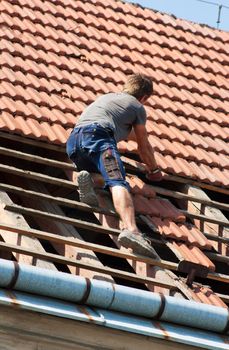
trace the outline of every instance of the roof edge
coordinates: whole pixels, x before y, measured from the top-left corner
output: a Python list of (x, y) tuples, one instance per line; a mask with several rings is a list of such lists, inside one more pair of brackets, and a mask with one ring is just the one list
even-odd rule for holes
[(21, 291), (63, 300), (70, 302), (87, 305), (134, 315), (181, 325), (211, 331), (218, 333), (227, 333), (229, 325), (229, 312), (227, 308), (219, 307), (164, 295), (157, 293), (146, 291), (98, 280), (81, 277), (62, 272), (49, 270), (4, 259), (0, 259), (0, 287)]
[(20, 310), (36, 312), (72, 320), (89, 323), (109, 328), (150, 337), (182, 344), (190, 345), (199, 349), (200, 348), (215, 350), (226, 349), (225, 344), (229, 339), (214, 333), (210, 333), (205, 331), (197, 331), (194, 329), (162, 322), (155, 322), (148, 319), (97, 308), (84, 307), (83, 310), (73, 303), (57, 300), (51, 298), (32, 295), (20, 292), (15, 292), (11, 293), (0, 288), (0, 305), (10, 307), (20, 306)]

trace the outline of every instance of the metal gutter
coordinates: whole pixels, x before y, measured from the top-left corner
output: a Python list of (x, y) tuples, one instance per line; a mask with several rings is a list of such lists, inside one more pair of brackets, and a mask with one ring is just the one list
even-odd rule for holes
[(90, 280), (86, 278), (65, 273), (17, 263), (9, 260), (0, 259), (0, 287), (22, 291), (64, 300), (77, 303), (120, 312), (148, 318), (152, 320), (159, 320), (210, 331), (222, 333), (227, 333), (229, 324), (229, 314), (228, 309), (163, 295), (118, 285), (107, 282), (96, 280)]
[(98, 308), (92, 308), (85, 306), (76, 305), (72, 303), (46, 297), (31, 295), (21, 292), (11, 291), (0, 289), (0, 305), (18, 308), (22, 310), (26, 310), (50, 315), (98, 325), (113, 329), (137, 334), (183, 344), (194, 346), (194, 347), (212, 350), (229, 350), (229, 337), (210, 332), (202, 331), (187, 327), (170, 324), (165, 322), (153, 321), (142, 317), (123, 314), (113, 311), (106, 310)]

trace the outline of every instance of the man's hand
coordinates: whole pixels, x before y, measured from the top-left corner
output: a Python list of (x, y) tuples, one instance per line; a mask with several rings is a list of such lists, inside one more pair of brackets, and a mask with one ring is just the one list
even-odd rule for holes
[(153, 181), (157, 182), (161, 181), (163, 178), (161, 170), (158, 168), (155, 169), (147, 174), (146, 173), (146, 178), (149, 180), (155, 182)]

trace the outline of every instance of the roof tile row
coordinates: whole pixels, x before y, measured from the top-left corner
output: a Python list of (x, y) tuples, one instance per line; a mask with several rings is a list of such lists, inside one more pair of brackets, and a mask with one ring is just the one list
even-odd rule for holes
[(174, 242), (171, 243), (172, 245), (175, 253), (177, 251), (181, 261), (182, 259), (182, 258), (186, 261), (197, 264), (207, 267), (210, 271), (215, 271), (215, 266), (212, 262), (198, 247), (194, 246), (188, 246), (184, 243), (172, 241)]
[[(169, 56), (171, 60), (162, 62), (160, 62), (160, 66), (164, 67), (164, 70), (168, 70), (168, 64), (172, 70), (178, 66), (183, 72), (183, 67), (178, 65), (179, 58), (180, 56), (181, 61), (185, 63), (185, 64), (189, 63), (190, 65), (194, 64), (195, 67), (200, 67), (204, 69), (212, 70), (213, 73), (223, 74), (223, 76), (228, 75), (228, 70), (224, 69), (222, 65), (214, 61), (214, 64), (208, 61), (205, 62), (200, 58), (197, 59), (198, 52), (193, 52), (189, 49), (193, 46), (188, 45), (186, 51), (187, 53), (183, 55), (180, 54), (181, 50), (179, 41), (177, 41), (178, 47), (174, 46), (178, 49), (178, 51)], [(48, 21), (42, 24), (47, 27), (47, 23), (50, 25), (44, 33), (43, 28), (39, 23), (36, 23), (36, 28), (40, 30), (40, 33), (38, 32), (35, 34), (42, 34), (46, 39), (50, 34), (54, 40), (62, 39), (65, 37), (61, 33), (64, 29), (62, 28), (55, 31), (53, 28), (56, 28)], [(119, 46), (121, 50), (117, 51), (118, 47), (114, 45), (114, 54), (118, 54), (121, 58), (123, 54), (122, 49), (122, 40), (126, 41), (124, 42), (126, 47), (133, 50), (133, 55), (132, 60), (134, 59), (137, 63), (139, 60), (142, 64), (142, 57), (138, 57), (137, 53), (139, 45), (136, 44), (135, 48), (129, 48), (129, 41), (127, 41), (125, 37), (120, 37), (120, 33), (117, 33), (118, 35)], [(18, 26), (18, 30), (19, 29), (23, 29), (23, 31), (31, 30), (32, 24), (27, 20), (22, 20), (20, 26), (18, 25), (20, 21), (17, 16), (14, 23), (12, 23), (12, 20), (8, 18), (6, 13), (2, 13), (7, 17), (10, 22), (11, 27)], [(148, 52), (144, 54), (145, 64), (152, 63), (152, 58), (151, 54), (152, 52), (152, 48), (150, 45)], [(97, 49), (102, 52), (103, 51), (101, 47), (104, 43), (104, 38), (107, 38), (107, 29), (105, 25), (105, 30), (104, 35), (100, 40), (100, 47), (95, 43)], [(79, 28), (78, 24), (69, 26), (66, 30), (68, 31), (68, 36), (73, 35), (74, 31), (71, 33), (69, 33), (70, 28), (78, 27), (76, 29), (77, 34), (80, 34)], [(164, 42), (158, 44), (158, 49), (160, 53), (160, 56), (164, 57), (163, 48), (160, 47)], [(82, 31), (82, 35), (85, 39), (85, 31), (90, 36), (91, 31), (85, 28)], [(170, 63), (174, 56), (175, 61), (175, 65), (171, 66)], [(82, 20), (83, 13), (77, 14)], [(191, 59), (193, 54), (195, 54), (195, 60)], [(91, 24), (91, 23), (85, 23), (85, 27)], [(155, 41), (158, 43), (161, 36)], [(168, 40), (165, 36), (163, 40)], [(190, 51), (190, 56), (186, 55)], [(218, 55), (214, 58), (217, 60)], [(170, 47), (170, 52), (172, 48), (173, 50), (173, 47)], [(209, 58), (209, 54), (205, 56)], [(36, 15), (39, 13), (37, 10)], [(94, 42), (91, 39), (90, 42)], [(94, 22), (93, 18), (92, 23)], [(228, 64), (228, 61), (225, 63)], [(171, 38), (169, 42), (171, 42)], [(4, 12), (4, 5), (3, 10)], [(150, 54), (150, 56), (147, 55)], [(174, 72), (177, 73), (177, 71)]]
[[(25, 43), (31, 45), (31, 40), (33, 40), (33, 46), (41, 50), (45, 50), (44, 52), (40, 51), (36, 54), (43, 54), (47, 61), (53, 60), (55, 64), (63, 66), (69, 65), (66, 59), (66, 51), (69, 54), (68, 59), (74, 55), (75, 58), (80, 58), (82, 54), (81, 53), (83, 49), (81, 49), (81, 52), (72, 45), (68, 46), (62, 43), (59, 43), (59, 47), (63, 46), (62, 57), (58, 57), (52, 56), (47, 53), (55, 47), (53, 40), (48, 39), (44, 40), (38, 36), (31, 38), (30, 33), (28, 39), (28, 33), (24, 33), (24, 32), (19, 35), (19, 32), (14, 30), (11, 33), (8, 29), (7, 36), (5, 31), (1, 31), (1, 36), (7, 38), (5, 39), (10, 39), (13, 33), (19, 37), (23, 48), (25, 49), (23, 53), (26, 54), (26, 47), (28, 48), (29, 46), (24, 47)], [(168, 82), (171, 86), (171, 80), (169, 82), (164, 73), (162, 77), (165, 83)], [(191, 87), (189, 81), (185, 80), (186, 85), (185, 88), (190, 90)], [(88, 40), (82, 37), (82, 42), (85, 41), (85, 46), (88, 46)], [(177, 78), (172, 79), (172, 83), (178, 85)], [(96, 61), (94, 57), (97, 53), (93, 53), (94, 56), (90, 55), (90, 60), (92, 56), (95, 63)], [(162, 69), (161, 61), (157, 66), (157, 68)], [(203, 90), (200, 90), (200, 81), (197, 86), (202, 94)], [(217, 95), (217, 98), (220, 98), (221, 94), (221, 90)], [(61, 53), (58, 49), (54, 50), (57, 54)], [(153, 63), (157, 57), (155, 56), (151, 61)], [(127, 63), (124, 64), (123, 70), (127, 69), (125, 66)], [(94, 49), (94, 47), (91, 47), (90, 50)], [(46, 46), (50, 41), (50, 45)], [(119, 65), (119, 69), (123, 69)], [(109, 46), (107, 50), (109, 53)], [(180, 76), (179, 81), (180, 83), (181, 78)], [(192, 81), (194, 84), (195, 82), (193, 79)], [(184, 85), (180, 84), (180, 87)], [(206, 83), (205, 86), (209, 86)], [(215, 86), (216, 81), (213, 85)], [(102, 57), (104, 56), (104, 51)], [(99, 56), (97, 54), (97, 59)], [(100, 61), (96, 63), (101, 63)], [(227, 96), (225, 92), (224, 95)], [(31, 48), (30, 52), (33, 49)], [(117, 57), (114, 58), (117, 60)], [(51, 56), (51, 60), (49, 57)], [(123, 80), (123, 76), (121, 81)], [(86, 50), (83, 51), (87, 52)], [(38, 58), (41, 59), (41, 57)], [(113, 62), (112, 65), (113, 67)]]
[[(188, 145), (183, 145), (180, 143), (174, 142), (170, 142), (164, 138), (159, 138), (155, 136), (150, 136), (149, 139), (156, 152), (163, 153), (165, 157), (167, 156), (168, 160), (170, 156), (177, 158), (175, 159), (181, 158), (185, 161), (186, 160), (193, 163), (194, 162), (198, 165), (210, 167), (212, 168), (216, 167), (220, 170), (229, 170), (229, 157), (223, 153), (217, 154), (208, 150), (208, 152), (198, 147), (195, 148)], [(119, 145), (119, 149), (123, 152), (126, 150), (130, 153), (137, 153), (137, 145), (132, 141), (131, 143), (122, 141)]]
[[(56, 84), (56, 78), (59, 77), (59, 82), (67, 83), (71, 81), (71, 84), (85, 84), (85, 79), (79, 79), (79, 75), (73, 73), (72, 78), (68, 71), (63, 69), (59, 70), (56, 66), (51, 64), (48, 68), (42, 63), (35, 63), (34, 61), (25, 59), (24, 61), (19, 57), (13, 57), (8, 52), (4, 52), (1, 57), (2, 63), (9, 67), (13, 68), (16, 73), (20, 70), (24, 70), (25, 74), (29, 74), (34, 75), (34, 81), (36, 78), (36, 76), (44, 77), (44, 83), (46, 79), (53, 79), (52, 85), (54, 84)], [(226, 119), (226, 115), (224, 116), (221, 112), (222, 117), (220, 120), (220, 114), (218, 115), (212, 110), (206, 110), (202, 108), (196, 108), (196, 110), (189, 104), (183, 103), (183, 111), (181, 108), (177, 109), (178, 102), (171, 103), (169, 99), (165, 97), (159, 98), (155, 95), (152, 100), (153, 104), (157, 109), (161, 109), (163, 104), (165, 109), (174, 112), (172, 113), (180, 112), (192, 117), (201, 119), (208, 118), (213, 121), (216, 117), (224, 126), (227, 122)], [(216, 135), (218, 132), (222, 132), (220, 136), (224, 139), (227, 134), (228, 129), (226, 129), (224, 133), (219, 126), (215, 125), (214, 124), (214, 128), (217, 128)], [(84, 94), (82, 95), (84, 102), (89, 103), (95, 96), (89, 91), (87, 92), (90, 96), (88, 100)], [(201, 130), (199, 125), (198, 129), (194, 124), (192, 130), (199, 129), (201, 132), (206, 134), (209, 127), (206, 123), (206, 128)], [(89, 63), (81, 62), (81, 66), (88, 66)], [(46, 87), (46, 89), (49, 84), (49, 91), (50, 89), (50, 85), (48, 80)], [(113, 90), (116, 85), (110, 85)], [(91, 78), (87, 77), (85, 78), (88, 80)], [(165, 119), (163, 120), (167, 120), (167, 114)], [(185, 119), (181, 121), (185, 123)], [(53, 91), (52, 86), (51, 87), (51, 91)], [(101, 88), (102, 86), (102, 80), (101, 82)], [(224, 108), (227, 108), (226, 104)]]
[[(149, 120), (147, 126), (151, 135), (150, 139), (156, 150), (156, 155), (163, 170), (183, 176), (190, 176), (218, 184), (222, 183), (226, 185), (228, 163), (226, 143), (229, 132), (227, 113), (229, 104), (228, 85), (228, 40), (227, 35), (196, 25), (159, 13), (110, 0), (106, 5), (100, 1), (92, 1), (87, 3), (63, 0), (54, 2), (37, 0), (29, 1), (20, 0), (8, 1), (1, 1), (1, 22), (3, 26), (0, 32), (2, 49), (1, 61), (3, 69), (1, 76), (3, 82), (1, 86), (1, 101), (2, 111), (20, 117), (22, 124), (26, 121), (31, 129), (29, 135), (48, 140), (58, 139), (51, 124), (47, 134), (39, 123), (45, 122), (59, 124), (63, 130), (73, 126), (76, 113), (80, 114), (85, 105), (93, 101), (97, 94), (115, 91), (123, 83), (125, 76), (136, 69), (155, 78), (155, 95), (150, 99), (148, 108)], [(123, 143), (123, 150), (133, 153), (136, 147), (133, 142), (128, 145)], [(40, 122), (34, 124), (35, 119)]]
[(192, 289), (193, 294), (196, 301), (211, 305), (215, 305), (221, 307), (225, 307), (225, 303), (209, 288), (198, 285), (193, 284)]
[(179, 212), (179, 210), (174, 207), (170, 202), (164, 199), (154, 198), (147, 198), (141, 194), (137, 194), (133, 196), (134, 206), (137, 214), (150, 215), (164, 219), (170, 219), (177, 222), (184, 222), (186, 218), (183, 214)]
[(196, 227), (188, 225), (188, 224), (171, 221), (172, 218), (163, 218), (162, 216), (158, 217), (151, 215), (147, 215), (147, 217), (154, 226), (158, 229), (160, 234), (165, 238), (174, 239), (185, 242), (189, 246), (193, 245), (203, 249), (211, 250), (212, 246), (210, 242)]

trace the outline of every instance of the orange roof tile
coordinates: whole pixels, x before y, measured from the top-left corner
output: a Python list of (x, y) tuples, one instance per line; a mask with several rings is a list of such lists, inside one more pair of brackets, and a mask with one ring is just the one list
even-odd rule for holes
[[(127, 75), (133, 72), (141, 72), (153, 77), (155, 93), (149, 100), (147, 104), (149, 140), (155, 149), (155, 155), (159, 165), (165, 173), (175, 174), (224, 187), (229, 186), (229, 164), (228, 151), (229, 125), (228, 121), (229, 99), (228, 67), (229, 61), (229, 33), (210, 28), (117, 0), (102, 1), (98, 0), (81, 1), (69, 0), (54, 1), (46, 0), (1, 0), (0, 5), (0, 28), (1, 47), (0, 60), (1, 68), (0, 107), (1, 111), (0, 128), (5, 131), (23, 135), (50, 143), (64, 144), (75, 122), (85, 106), (92, 102), (98, 95), (120, 89)], [(135, 176), (128, 177), (133, 195), (136, 212), (147, 215), (163, 236), (172, 240), (174, 246), (186, 260), (207, 266), (210, 270), (214, 270), (214, 266), (200, 249), (211, 249), (211, 245), (198, 229), (186, 225), (185, 218), (170, 202), (156, 197), (151, 187)], [(136, 153), (136, 144), (132, 141), (128, 143), (123, 141), (118, 145), (121, 152)]]
[(165, 237), (174, 239), (180, 241), (186, 242), (187, 246), (192, 245), (200, 248), (201, 249), (210, 249), (211, 251), (212, 246), (208, 239), (195, 227), (184, 223), (185, 224), (177, 222), (183, 220), (176, 220), (176, 217), (172, 217), (168, 219), (166, 218), (163, 219), (159, 213), (158, 217), (152, 215), (152, 214), (147, 216), (154, 226), (158, 229), (160, 234)]
[(195, 300), (203, 303), (217, 306), (221, 307), (225, 307), (225, 305), (224, 303), (213, 291), (206, 287), (200, 286), (194, 284), (192, 287), (192, 290), (194, 294)]
[(172, 244), (175, 250), (177, 250), (183, 259), (190, 262), (197, 264), (202, 265), (206, 267), (211, 271), (215, 271), (215, 266), (198, 247), (194, 246), (188, 246), (182, 243), (173, 241)]

